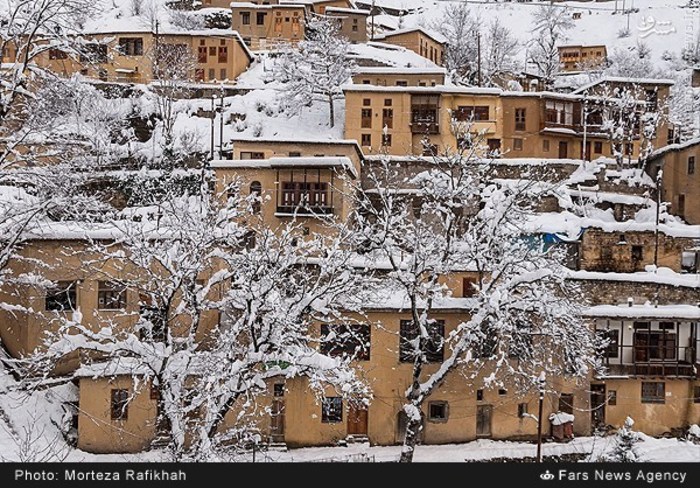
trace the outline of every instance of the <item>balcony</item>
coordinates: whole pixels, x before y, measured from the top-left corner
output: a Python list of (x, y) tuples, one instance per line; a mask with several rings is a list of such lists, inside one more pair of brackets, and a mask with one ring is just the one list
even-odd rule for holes
[(414, 121), (410, 124), (411, 128), (412, 134), (439, 134), (440, 131), (438, 122), (432, 121)]
[(602, 377), (629, 376), (697, 377), (698, 366), (697, 345), (698, 347), (697, 328), (696, 323), (664, 321), (659, 322), (645, 321), (636, 321), (622, 326), (614, 326), (597, 332), (609, 340), (608, 346), (604, 352), (603, 364), (608, 370)]
[(331, 215), (335, 214), (334, 203), (334, 173), (331, 169), (311, 168), (297, 168), (285, 170), (278, 170), (277, 175), (276, 210), (275, 215), (279, 217), (299, 215), (312, 216)]

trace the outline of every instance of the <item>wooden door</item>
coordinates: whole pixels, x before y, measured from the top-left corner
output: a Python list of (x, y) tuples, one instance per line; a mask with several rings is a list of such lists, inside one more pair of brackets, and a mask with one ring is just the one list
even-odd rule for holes
[(491, 429), (492, 407), (491, 405), (477, 405), (476, 426), (476, 435), (479, 437), (491, 437)]
[(559, 159), (567, 159), (568, 157), (568, 143), (564, 141), (560, 141), (559, 144), (559, 156), (558, 154)]
[(586, 161), (590, 161), (591, 159), (591, 142), (586, 142), (585, 147), (585, 153), (583, 156)]
[(606, 389), (606, 385), (591, 385), (591, 424), (593, 428), (605, 425)]
[(368, 410), (365, 408), (352, 407), (351, 405), (348, 412), (347, 431), (347, 435), (355, 435), (366, 436), (368, 432)]
[(272, 442), (284, 442), (285, 432), (285, 404), (284, 399), (275, 398), (272, 402), (271, 411), (271, 424), (270, 433)]

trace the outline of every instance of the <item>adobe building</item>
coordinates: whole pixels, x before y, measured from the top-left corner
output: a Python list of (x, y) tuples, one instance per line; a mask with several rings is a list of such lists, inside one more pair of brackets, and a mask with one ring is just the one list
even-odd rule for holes
[[(37, 59), (37, 64), (62, 76), (70, 76), (77, 73), (100, 81), (130, 83), (149, 83), (157, 79), (158, 63), (178, 63), (189, 71), (190, 82), (232, 82), (249, 67), (254, 57), (236, 31), (211, 29), (202, 31), (176, 31), (155, 33), (149, 30), (137, 30), (129, 32), (105, 32), (85, 33), (84, 37), (88, 43), (85, 55), (77, 59), (58, 49), (49, 49)], [(7, 56), (11, 58), (13, 53), (8, 50)]]
[(433, 86), (445, 84), (446, 68), (412, 68), (390, 67), (360, 67), (353, 73), (352, 78), (353, 83), (365, 85), (384, 86)]
[(371, 41), (378, 41), (401, 46), (414, 52), (438, 65), (443, 65), (447, 46), (447, 41), (445, 37), (440, 34), (421, 27), (416, 27), (391, 31), (383, 34), (375, 34)]
[[(495, 157), (532, 157), (591, 160), (613, 155), (608, 133), (604, 131), (601, 109), (590, 108), (604, 90), (625, 86), (621, 81), (614, 81), (613, 85), (592, 84), (580, 93), (505, 91), (495, 88), (459, 87), (440, 85), (423, 87), (419, 84), (429, 81), (418, 77), (419, 86), (408, 86), (408, 77), (399, 81), (389, 69), (376, 68), (376, 75), (362, 72), (354, 77), (355, 84), (343, 87), (346, 101), (345, 138), (357, 140), (366, 154), (416, 155), (443, 152), (449, 148), (453, 150), (475, 138), (478, 133), (487, 145), (483, 153)], [(641, 141), (641, 126), (631, 128), (634, 132), (621, 149), (627, 159), (637, 159), (643, 142), (658, 147), (667, 145), (667, 123), (662, 121), (651, 141)], [(665, 111), (663, 101), (668, 95), (669, 84), (663, 80), (656, 86), (651, 79), (640, 84), (632, 82), (642, 97), (652, 101), (640, 100), (641, 105), (652, 103)], [(400, 82), (400, 86), (390, 86), (390, 81)]]
[(598, 68), (603, 67), (607, 60), (607, 50), (605, 45), (566, 45), (564, 46), (558, 46), (559, 57), (560, 61), (560, 70), (567, 72)]
[(670, 212), (682, 218), (690, 224), (700, 224), (700, 167), (700, 139), (695, 139), (679, 144), (674, 144), (663, 147), (654, 152), (649, 159), (649, 171), (655, 177), (659, 174), (659, 169), (663, 171), (661, 180), (662, 190), (662, 200), (670, 203)]

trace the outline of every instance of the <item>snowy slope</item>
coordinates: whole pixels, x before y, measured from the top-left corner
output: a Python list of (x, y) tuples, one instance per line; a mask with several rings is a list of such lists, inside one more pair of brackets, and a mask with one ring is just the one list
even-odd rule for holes
[[(645, 42), (651, 48), (654, 65), (661, 68), (665, 64), (662, 59), (663, 52), (667, 50), (678, 53), (686, 44), (694, 42), (700, 30), (700, 9), (681, 8), (688, 0), (631, 0), (638, 12), (629, 14), (630, 37), (618, 39), (617, 32), (627, 26), (629, 16), (614, 12), (614, 2), (563, 2), (556, 5), (582, 14), (580, 19), (575, 21), (575, 27), (568, 32), (570, 44), (605, 44), (610, 52), (617, 48), (625, 49), (636, 46), (638, 41)], [(532, 28), (532, 14), (538, 6), (550, 2), (510, 3), (471, 0), (467, 2), (474, 15), (483, 19), (486, 24), (496, 17), (520, 40), (520, 60), (524, 62), (527, 48), (525, 43), (531, 37), (530, 32)], [(442, 21), (444, 5), (454, 2), (440, 1), (406, 0), (381, 0), (380, 4), (398, 8), (419, 9), (419, 13), (406, 15), (403, 20), (404, 26), (432, 26)]]

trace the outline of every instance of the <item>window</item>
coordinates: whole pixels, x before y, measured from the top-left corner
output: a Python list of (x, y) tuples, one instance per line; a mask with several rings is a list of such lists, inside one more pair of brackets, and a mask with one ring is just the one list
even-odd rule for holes
[(60, 60), (67, 59), (67, 53), (59, 49), (55, 48), (50, 48), (49, 51), (49, 59), (54, 60)]
[(433, 401), (428, 403), (428, 420), (432, 422), (447, 422), (448, 418), (448, 402), (442, 401)]
[(521, 418), (525, 416), (528, 412), (528, 404), (526, 403), (519, 403), (518, 406), (518, 417)]
[(213, 68), (209, 68), (208, 71), (208, 79), (210, 80), (214, 80), (216, 77), (215, 69)]
[(361, 127), (364, 128), (371, 128), (372, 124), (372, 110), (370, 109), (362, 109), (361, 112)]
[(227, 63), (228, 61), (228, 51), (227, 46), (219, 46), (218, 49), (218, 62), (221, 63)]
[(694, 403), (700, 403), (700, 385), (695, 385), (694, 388)]
[(424, 143), (423, 146), (422, 156), (435, 156), (439, 153), (439, 149), (438, 145), (430, 143)]
[(209, 52), (209, 56), (211, 56), (213, 57), (217, 55), (217, 50), (216, 46), (211, 46), (208, 48)]
[(371, 134), (362, 134), (361, 137), (361, 145), (363, 146), (367, 146), (367, 147), (371, 146)]
[(122, 55), (131, 55), (129, 56), (143, 55), (143, 38), (119, 38), (119, 50)]
[(223, 69), (220, 69), (220, 80), (226, 80), (227, 78), (227, 71), (225, 68), (221, 68)]
[(518, 138), (514, 138), (513, 141), (513, 149), (517, 151), (522, 151), (523, 147), (523, 139)]
[(642, 382), (641, 387), (641, 402), (648, 404), (665, 404), (665, 382)]
[(477, 294), (478, 290), (478, 282), (477, 278), (473, 277), (463, 277), (463, 292), (462, 297), (471, 297)]
[(595, 141), (594, 144), (594, 153), (598, 154), (602, 154), (603, 152), (603, 143), (600, 141)]
[(559, 411), (565, 413), (573, 414), (573, 406), (574, 402), (573, 398), (573, 394), (561, 393), (559, 399)]
[(547, 139), (543, 139), (542, 142), (542, 146), (543, 152), (548, 152), (550, 149), (550, 141)]
[(364, 79), (363, 81), (362, 79), (362, 84), (368, 85), (371, 84), (370, 80)]
[(459, 121), (484, 121), (489, 120), (489, 106), (458, 106), (455, 112), (454, 117)]
[[(434, 320), (427, 325), (429, 339), (425, 342), (421, 351), (425, 356), (426, 362), (442, 362), (443, 358), (444, 342), (444, 321), (440, 320)], [(418, 328), (412, 320), (400, 320), (400, 331), (399, 358), (400, 362), (414, 362), (416, 347), (413, 343), (418, 337)]]
[(526, 108), (515, 108), (515, 131), (525, 131), (526, 125)]
[(256, 12), (256, 24), (260, 26), (265, 24), (265, 21), (266, 13), (262, 12), (258, 12), (257, 14)]
[(677, 214), (680, 216), (684, 216), (685, 212), (685, 195), (683, 194), (679, 194), (677, 198), (678, 205), (677, 206)]
[(204, 81), (204, 77), (205, 73), (204, 69), (198, 68), (196, 69), (195, 70), (195, 80), (198, 81)]
[(111, 401), (110, 408), (112, 420), (127, 420), (128, 414), (129, 391), (126, 389), (111, 389)]
[(382, 112), (382, 128), (385, 127), (389, 128), (389, 129), (393, 128), (393, 109), (388, 109), (384, 108)]
[(603, 356), (609, 358), (617, 358), (619, 354), (619, 329), (605, 329), (598, 331), (599, 337), (607, 342), (602, 351)]
[(384, 106), (392, 106), (393, 100), (390, 98), (386, 99), (384, 99)]
[(282, 182), (282, 202), (281, 207), (285, 207), (279, 211), (296, 211), (300, 209), (307, 209), (321, 210), (328, 207), (328, 183), (324, 182)]
[[(150, 323), (150, 330), (145, 327), (140, 329), (140, 335), (142, 341), (165, 342), (166, 338), (167, 313), (167, 309), (153, 306), (140, 306), (140, 315), (143, 321)], [(141, 302), (148, 303), (148, 298), (144, 298)]]
[(324, 397), (322, 401), (322, 423), (337, 423), (342, 422), (342, 410), (343, 412), (342, 397)]
[(86, 63), (106, 63), (108, 60), (108, 46), (103, 44), (87, 44), (85, 47), (83, 52), (80, 56), (80, 61)]
[(479, 401), (483, 401), (484, 397), (483, 392), (484, 394), (484, 390), (482, 389), (480, 389), (476, 391), (476, 400)]
[(503, 396), (507, 395), (507, 390), (505, 389), (499, 389), (498, 392), (499, 396)]
[(199, 46), (201, 47), (198, 47), (198, 63), (206, 63), (207, 61), (207, 47), (203, 46)]
[(339, 324), (335, 325), (321, 324), (321, 338), (320, 349), (321, 353), (334, 357), (343, 356), (353, 356), (358, 360), (363, 360), (365, 361), (370, 359), (370, 326), (367, 324)]
[(688, 159), (687, 168), (687, 174), (692, 176), (695, 172), (695, 157), (691, 155)]
[(408, 85), (407, 81), (399, 80), (400, 81), (396, 81), (396, 86), (404, 87), (408, 86)]
[(255, 197), (251, 205), (253, 213), (260, 213), (261, 209), (261, 202), (260, 195), (261, 197), (262, 187), (260, 181), (253, 181), (250, 185), (249, 190), (251, 196)]
[(241, 152), (240, 155), (240, 159), (243, 160), (253, 160), (264, 159), (264, 153), (262, 152)]
[(363, 100), (363, 106), (370, 106), (371, 104), (371, 99), (367, 98), (366, 98), (364, 99)]
[(609, 390), (608, 393), (608, 405), (612, 406), (616, 406), (617, 402), (617, 394), (616, 390)]
[(358, 26), (357, 25), (353, 25), (352, 27), (352, 31), (355, 32), (359, 31), (358, 30)]
[(276, 397), (283, 397), (285, 392), (285, 388), (284, 384), (278, 383), (277, 383), (273, 385), (273, 396)]
[(634, 360), (637, 362), (646, 362), (652, 360), (675, 360), (677, 349), (677, 338), (675, 333), (664, 330), (650, 330), (650, 322), (635, 322), (633, 339), (634, 349)]
[(489, 138), (488, 140), (487, 138), (487, 143), (489, 150), (489, 155), (492, 157), (499, 157), (500, 155), (501, 141), (500, 139), (493, 139)]
[(243, 25), (249, 25), (251, 20), (251, 17), (250, 12), (242, 12), (240, 13), (241, 17), (241, 21)]
[(382, 145), (386, 147), (391, 147), (392, 143), (392, 135), (390, 134), (382, 134)]
[(74, 310), (76, 305), (76, 293), (77, 283), (73, 281), (59, 281), (56, 287), (47, 291), (45, 302), (45, 310), (52, 311), (61, 311)]
[(636, 262), (640, 262), (643, 258), (643, 246), (641, 245), (633, 245), (631, 248), (631, 257), (632, 261)]
[(124, 286), (111, 282), (100, 281), (98, 284), (98, 310), (116, 310), (125, 308), (126, 302), (126, 290)]
[(290, 157), (301, 157), (301, 152), (292, 151), (288, 153), (289, 158)]

